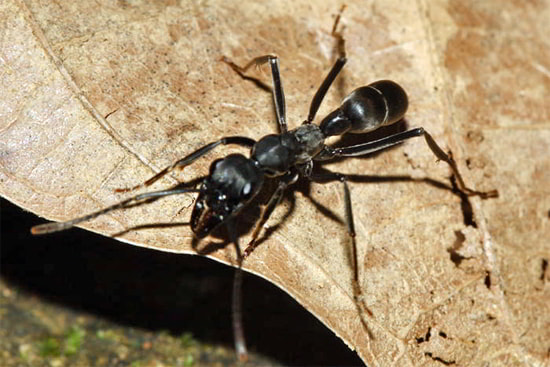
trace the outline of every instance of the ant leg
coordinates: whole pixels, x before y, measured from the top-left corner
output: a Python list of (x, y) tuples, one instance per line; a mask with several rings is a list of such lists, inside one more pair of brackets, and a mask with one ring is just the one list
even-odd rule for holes
[(401, 143), (413, 137), (423, 136), (428, 146), (437, 158), (446, 162), (450, 167), (456, 179), (458, 188), (461, 192), (468, 196), (479, 196), (484, 199), (498, 197), (498, 190), (493, 190), (486, 192), (477, 191), (469, 188), (465, 185), (464, 181), (452, 156), (451, 152), (448, 154), (443, 151), (435, 141), (431, 135), (421, 127), (388, 136), (378, 140), (357, 145), (339, 148), (334, 148), (326, 146), (319, 156), (318, 160), (324, 160), (336, 157), (347, 157), (360, 156), (376, 152)]
[(279, 183), (277, 188), (271, 196), (269, 200), (267, 205), (265, 206), (259, 221), (257, 223), (253, 233), (252, 238), (247, 246), (244, 251), (243, 260), (251, 254), (257, 246), (257, 239), (260, 232), (262, 228), (269, 218), (273, 211), (279, 204), (283, 196), (285, 189), (290, 185), (296, 182), (299, 177), (298, 173), (294, 172), (289, 172)]
[(143, 187), (149, 186), (165, 175), (177, 168), (182, 168), (192, 163), (212, 150), (220, 145), (234, 144), (251, 148), (255, 144), (255, 140), (246, 137), (236, 136), (225, 137), (217, 141), (208, 144), (179, 160), (175, 162), (171, 165), (165, 168), (155, 175), (143, 183), (129, 188), (116, 189), (115, 192), (122, 193), (136, 190)]
[(314, 174), (308, 177), (312, 181), (321, 183), (325, 183), (328, 181), (338, 181), (342, 183), (344, 190), (345, 212), (345, 216), (348, 234), (351, 242), (352, 250), (353, 272), (353, 285), (354, 299), (363, 325), (368, 334), (372, 337), (366, 321), (363, 317), (364, 313), (373, 316), (372, 312), (368, 308), (365, 303), (364, 298), (359, 279), (359, 266), (356, 239), (351, 197), (349, 187), (346, 180), (346, 176), (338, 173), (334, 173), (321, 174)]
[(410, 130), (387, 136), (377, 140), (346, 147), (334, 148), (326, 145), (324, 148), (316, 158), (316, 160), (328, 160), (337, 157), (347, 157), (362, 156), (382, 150), (401, 143), (411, 138), (423, 135), (425, 130), (422, 128), (416, 128)]
[(346, 6), (343, 4), (335, 20), (331, 34), (338, 42), (338, 46), (339, 56), (335, 63), (314, 96), (310, 105), (310, 110), (307, 119), (304, 123), (308, 124), (313, 121), (320, 106), (328, 90), (347, 61), (345, 49), (345, 41), (341, 33), (336, 31), (341, 17), (341, 15)]
[(239, 361), (244, 362), (248, 361), (248, 355), (244, 333), (242, 317), (242, 280), (243, 276), (242, 263), (242, 256), (239, 252), (240, 261), (239, 259), (239, 265), (237, 269), (235, 269), (232, 293), (232, 323), (233, 327), (235, 348)]
[(180, 188), (181, 184), (170, 189), (140, 194), (90, 214), (64, 222), (52, 222), (31, 227), (31, 233), (34, 235), (41, 235), (65, 230), (70, 228), (77, 224), (97, 217), (114, 210), (126, 208), (141, 204), (147, 201), (155, 200), (161, 197), (185, 193), (194, 192), (196, 193), (201, 191), (199, 189), (189, 188)]
[(250, 67), (254, 65), (258, 67), (268, 62), (269, 62), (271, 68), (273, 85), (273, 96), (277, 119), (281, 133), (287, 132), (286, 112), (285, 99), (280, 73), (279, 62), (278, 57), (273, 55), (263, 55), (253, 59), (243, 67), (241, 67), (226, 57), (222, 57), (221, 61), (225, 62), (227, 64), (240, 76), (244, 79), (249, 79), (245, 74)]
[(240, 362), (246, 362), (248, 359), (248, 355), (244, 333), (242, 315), (242, 284), (243, 274), (242, 267), (243, 259), (235, 229), (234, 220), (230, 219), (226, 226), (227, 231), (231, 240), (235, 246), (238, 266), (235, 270), (233, 282), (232, 295), (232, 323), (234, 335), (235, 351)]
[(446, 153), (442, 150), (429, 133), (422, 129), (425, 140), (430, 149), (438, 159), (445, 161), (451, 168), (456, 179), (459, 190), (468, 196), (479, 196), (484, 199), (489, 198), (495, 198), (499, 195), (497, 190), (491, 190), (487, 192), (483, 192), (474, 190), (467, 187), (464, 182), (463, 178), (458, 169), (456, 162), (452, 156), (452, 152)]

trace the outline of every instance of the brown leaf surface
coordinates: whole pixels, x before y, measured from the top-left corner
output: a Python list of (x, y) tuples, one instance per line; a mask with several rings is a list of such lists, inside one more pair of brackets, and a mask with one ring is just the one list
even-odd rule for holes
[[(452, 150), (469, 185), (481, 190), (499, 188), (500, 199), (487, 200), (471, 199), (473, 221), (465, 220), (459, 198), (446, 189), (406, 178), (378, 184), (351, 182), (359, 251), (362, 288), (374, 317), (369, 320), (374, 339), (368, 339), (354, 306), (344, 224), (342, 189), (338, 184), (302, 186), (289, 196), (267, 224), (277, 227), (246, 262), (245, 268), (279, 285), (336, 333), (371, 366), (402, 365), (543, 365), (550, 362), (550, 275), (546, 267), (550, 257), (550, 133), (549, 129), (550, 55), (548, 42), (550, 11), (549, 1), (503, 2), (421, 1), (408, 3), (395, 0), (360, 4), (350, 0), (343, 20), (349, 61), (341, 78), (324, 103), (319, 115), (327, 114), (353, 88), (386, 77), (402, 84), (410, 95), (409, 126), (424, 126), (439, 142)], [(52, 220), (70, 219), (114, 203), (125, 197), (112, 190), (137, 184), (180, 157), (221, 136), (238, 134), (257, 138), (276, 131), (270, 95), (245, 82), (218, 59), (225, 54), (241, 64), (260, 54), (275, 53), (280, 56), (290, 127), (297, 126), (306, 115), (310, 99), (334, 60), (334, 42), (328, 33), (340, 2), (326, 1), (321, 5), (275, 0), (248, 5), (213, 1), (198, 5), (185, 2), (62, 2), (6, 0), (0, 3), (1, 32), (0, 187), (2, 195), (26, 209)], [(422, 140), (418, 139), (376, 156), (333, 163), (325, 167), (342, 173), (429, 178), (448, 185), (449, 170), (443, 163), (437, 164)], [(82, 227), (108, 235), (139, 224), (187, 221), (193, 204), (193, 195), (182, 195), (98, 218)], [(119, 240), (163, 251), (193, 253), (189, 227), (132, 231)], [(210, 161), (231, 151), (223, 148), (178, 174), (154, 185), (154, 190), (206, 173)], [(221, 262), (233, 263), (233, 248), (229, 246), (210, 255)], [(255, 217), (253, 209), (244, 217), (248, 230)], [(317, 210), (313, 201), (323, 204), (333, 216)], [(270, 82), (267, 69), (257, 75)]]

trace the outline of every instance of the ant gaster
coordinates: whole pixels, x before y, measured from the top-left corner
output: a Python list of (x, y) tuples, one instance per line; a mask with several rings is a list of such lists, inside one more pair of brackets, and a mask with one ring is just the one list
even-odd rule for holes
[[(231, 144), (250, 148), (250, 158), (240, 154), (232, 154), (212, 162), (209, 173), (197, 190), (183, 182), (169, 189), (140, 194), (88, 215), (61, 223), (49, 223), (32, 227), (32, 234), (44, 234), (63, 230), (113, 210), (125, 208), (161, 197), (176, 194), (194, 192), (198, 194), (191, 216), (190, 226), (195, 236), (200, 239), (206, 236), (222, 224), (227, 224), (248, 204), (255, 198), (262, 188), (266, 177), (278, 178), (278, 184), (257, 222), (250, 242), (242, 255), (238, 249), (239, 271), (243, 261), (254, 249), (261, 229), (281, 200), (287, 187), (297, 181), (301, 176), (315, 182), (339, 181), (343, 186), (347, 229), (352, 245), (354, 295), (359, 312), (372, 314), (364, 304), (359, 281), (352, 203), (345, 175), (337, 173), (313, 173), (314, 162), (341, 157), (363, 156), (396, 145), (414, 137), (423, 136), (429, 147), (438, 159), (448, 163), (454, 175), (459, 190), (465, 195), (486, 198), (498, 196), (497, 191), (481, 192), (466, 188), (453, 157), (442, 150), (428, 132), (421, 127), (398, 133), (377, 140), (351, 146), (335, 148), (325, 144), (326, 138), (351, 133), (359, 134), (370, 132), (382, 126), (393, 124), (403, 118), (408, 106), (408, 98), (403, 88), (393, 81), (381, 80), (356, 89), (347, 96), (339, 107), (329, 114), (317, 125), (312, 123), (328, 90), (347, 61), (343, 36), (336, 31), (340, 17), (338, 13), (331, 33), (338, 42), (339, 57), (312, 99), (307, 119), (297, 128), (289, 131), (287, 127), (284, 96), (280, 73), (278, 56), (269, 55), (257, 57), (242, 68), (225, 57), (221, 59), (244, 79), (255, 79), (244, 75), (250, 67), (269, 63), (271, 71), (273, 86), (273, 96), (279, 133), (267, 135), (256, 141), (248, 137), (236, 136), (224, 137), (202, 147), (162, 170), (142, 184), (126, 189), (120, 189), (116, 192), (126, 192), (150, 185), (171, 171), (185, 167), (219, 146)], [(239, 319), (234, 321), (237, 351), (241, 359), (247, 358)], [(236, 277), (234, 289), (240, 288), (240, 277)], [(240, 296), (234, 290), (234, 298)], [(361, 315), (362, 324), (367, 326)], [(234, 299), (235, 306), (240, 300)], [(237, 305), (235, 312), (240, 315)]]

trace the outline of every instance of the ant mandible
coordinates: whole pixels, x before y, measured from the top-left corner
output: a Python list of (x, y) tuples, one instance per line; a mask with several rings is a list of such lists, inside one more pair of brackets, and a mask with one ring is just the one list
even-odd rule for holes
[[(339, 107), (329, 114), (317, 125), (312, 123), (328, 90), (346, 63), (345, 40), (337, 29), (343, 6), (334, 22), (331, 34), (337, 40), (339, 56), (312, 99), (307, 119), (298, 127), (289, 131), (286, 123), (285, 100), (277, 55), (267, 55), (256, 57), (242, 68), (226, 57), (221, 59), (244, 79), (252, 79), (244, 74), (253, 66), (270, 65), (273, 86), (272, 90), (279, 133), (267, 135), (257, 141), (248, 137), (238, 136), (223, 137), (202, 147), (167, 167), (140, 185), (125, 189), (117, 189), (116, 192), (127, 192), (148, 186), (175, 169), (183, 169), (220, 145), (236, 145), (250, 148), (250, 156), (231, 154), (212, 163), (208, 174), (199, 188), (189, 187), (189, 183), (181, 183), (169, 189), (140, 194), (88, 215), (64, 222), (42, 224), (32, 228), (31, 232), (36, 235), (61, 231), (114, 210), (126, 208), (166, 196), (184, 193), (198, 193), (191, 216), (190, 226), (196, 238), (201, 239), (223, 224), (227, 224), (259, 194), (266, 177), (278, 178), (278, 185), (265, 206), (252, 234), (252, 238), (241, 256), (238, 248), (239, 271), (243, 260), (255, 250), (261, 229), (280, 202), (286, 189), (302, 176), (311, 181), (324, 183), (332, 181), (339, 181), (344, 188), (345, 219), (352, 248), (354, 297), (359, 311), (372, 315), (363, 302), (359, 280), (355, 229), (350, 191), (344, 174), (330, 172), (319, 174), (313, 172), (314, 162), (343, 157), (353, 157), (367, 155), (401, 143), (411, 138), (423, 136), (428, 146), (435, 156), (449, 165), (454, 175), (459, 191), (466, 195), (487, 198), (499, 196), (497, 191), (481, 192), (466, 187), (452, 155), (444, 152), (428, 132), (421, 127), (387, 136), (381, 139), (351, 146), (335, 148), (325, 144), (326, 138), (351, 133), (358, 134), (367, 133), (387, 125), (393, 124), (402, 119), (408, 107), (408, 98), (403, 88), (393, 81), (381, 80), (356, 89), (345, 98)], [(234, 321), (237, 352), (242, 360), (247, 357), (239, 321)], [(234, 298), (239, 296), (235, 291), (241, 285), (235, 285), (234, 290)], [(234, 308), (238, 304), (241, 300), (234, 300)], [(362, 316), (361, 322), (366, 326)], [(233, 310), (239, 314), (241, 310)]]

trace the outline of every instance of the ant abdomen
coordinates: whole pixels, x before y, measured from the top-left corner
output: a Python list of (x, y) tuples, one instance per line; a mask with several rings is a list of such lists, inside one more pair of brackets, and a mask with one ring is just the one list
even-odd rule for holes
[(321, 122), (320, 127), (325, 136), (340, 135), (346, 133), (364, 133), (372, 131), (382, 126), (393, 124), (403, 118), (408, 106), (408, 98), (403, 88), (393, 81), (385, 80), (381, 80), (354, 90), (343, 101), (340, 107), (331, 113)]

